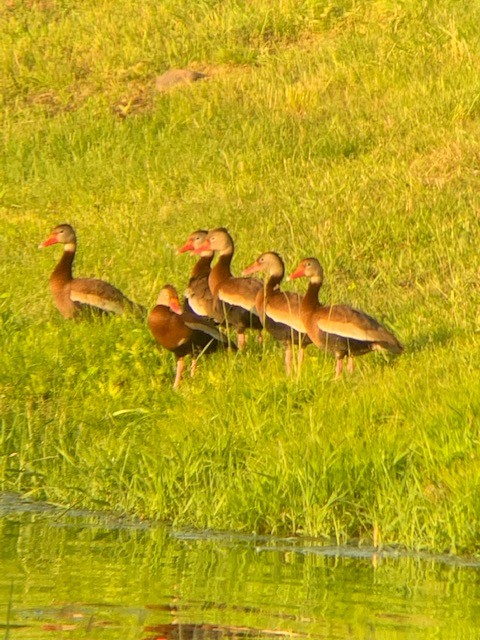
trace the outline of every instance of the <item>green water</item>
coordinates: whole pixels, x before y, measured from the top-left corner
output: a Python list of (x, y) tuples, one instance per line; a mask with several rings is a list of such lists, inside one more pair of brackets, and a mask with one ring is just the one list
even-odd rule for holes
[(399, 639), (480, 638), (480, 564), (415, 556), (398, 556), (345, 549), (323, 548), (315, 542), (201, 534), (175, 533), (159, 527), (123, 523), (112, 518), (71, 513), (20, 503), (12, 496), (0, 496), (0, 638), (19, 639), (59, 638), (200, 640), (210, 638), (254, 638)]

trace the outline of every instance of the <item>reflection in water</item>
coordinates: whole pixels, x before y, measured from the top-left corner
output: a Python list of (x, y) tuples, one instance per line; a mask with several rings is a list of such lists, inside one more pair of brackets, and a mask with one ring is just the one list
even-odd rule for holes
[(15, 639), (60, 638), (91, 638), (133, 640), (214, 640), (225, 638), (299, 637), (382, 640), (386, 639), (475, 638), (480, 617), (480, 567), (474, 563), (443, 562), (427, 557), (395, 557), (361, 551), (322, 548), (309, 541), (279, 541), (238, 536), (174, 534), (160, 527), (151, 528), (114, 519), (49, 509), (43, 506), (20, 505), (16, 499), (0, 496), (0, 637)]

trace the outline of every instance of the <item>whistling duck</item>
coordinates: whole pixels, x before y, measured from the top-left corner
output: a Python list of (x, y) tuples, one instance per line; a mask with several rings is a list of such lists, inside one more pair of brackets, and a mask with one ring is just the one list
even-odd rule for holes
[[(215, 308), (213, 297), (208, 284), (208, 279), (211, 269), (211, 265), (214, 255), (213, 250), (205, 250), (200, 252), (200, 257), (194, 266), (191, 275), (185, 295), (186, 304), (185, 309), (190, 310), (199, 316), (212, 318), (219, 323), (223, 322), (223, 314), (220, 310)], [(193, 252), (203, 244), (208, 234), (207, 230), (198, 230), (191, 234), (184, 245), (178, 249), (178, 253)]]
[(258, 292), (263, 286), (258, 279), (247, 277), (233, 277), (230, 267), (234, 252), (234, 243), (228, 231), (223, 227), (209, 231), (204, 243), (194, 252), (198, 254), (203, 251), (210, 250), (219, 253), (219, 258), (209, 274), (208, 282), (216, 307), (224, 311), (226, 323), (231, 325), (236, 329), (238, 338), (238, 348), (243, 349), (245, 342), (245, 330), (249, 328), (261, 331), (262, 325), (255, 308), (255, 299)]
[(352, 373), (354, 366), (354, 356), (362, 355), (375, 350), (388, 351), (395, 354), (401, 354), (404, 349), (396, 337), (375, 319), (364, 312), (345, 305), (322, 306), (318, 299), (318, 294), (323, 282), (323, 269), (319, 262), (316, 258), (308, 258), (301, 261), (289, 279), (293, 279), (304, 276), (310, 279), (309, 285), (300, 308), (300, 314), (308, 334), (312, 341), (316, 346), (333, 354), (336, 359), (336, 378), (342, 374), (344, 357), (348, 358), (347, 369)]
[(114, 313), (120, 315), (126, 311), (130, 311), (141, 316), (146, 315), (146, 309), (127, 298), (120, 290), (103, 280), (91, 278), (74, 278), (72, 274), (72, 267), (76, 250), (76, 237), (74, 229), (68, 224), (61, 224), (54, 228), (47, 239), (38, 246), (42, 248), (59, 243), (64, 245), (62, 257), (50, 277), (50, 288), (56, 307), (65, 318), (77, 317), (87, 310), (94, 313)]
[(261, 271), (265, 273), (265, 284), (257, 293), (255, 301), (257, 312), (266, 330), (276, 339), (284, 343), (285, 349), (285, 364), (287, 376), (291, 374), (292, 356), (292, 345), (298, 345), (298, 363), (300, 368), (303, 361), (304, 349), (311, 341), (307, 334), (300, 316), (300, 306), (303, 297), (297, 293), (285, 292), (280, 289), (280, 284), (284, 276), (284, 263), (281, 257), (275, 252), (267, 252), (262, 254), (249, 266), (242, 273), (246, 275)]
[(215, 351), (220, 347), (229, 347), (236, 350), (235, 344), (229, 342), (228, 338), (217, 329), (214, 324), (188, 311), (182, 311), (176, 289), (171, 285), (165, 285), (161, 290), (158, 297), (156, 306), (152, 309), (148, 316), (148, 326), (158, 344), (175, 354), (177, 361), (176, 374), (173, 388), (179, 387), (184, 366), (184, 358), (187, 354), (193, 356), (191, 371), (192, 376), (196, 368), (196, 359), (202, 353), (210, 353)]

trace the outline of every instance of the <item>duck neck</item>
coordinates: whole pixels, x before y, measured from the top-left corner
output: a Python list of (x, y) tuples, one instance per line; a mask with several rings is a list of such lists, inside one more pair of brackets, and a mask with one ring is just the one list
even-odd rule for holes
[(306, 292), (304, 296), (302, 304), (302, 308), (309, 311), (313, 310), (321, 306), (318, 298), (322, 283), (321, 279), (314, 277), (311, 278)]
[(281, 274), (273, 274), (269, 276), (266, 282), (265, 287), (265, 295), (268, 296), (273, 294), (276, 288), (278, 289), (283, 278), (283, 273)]
[(61, 258), (51, 275), (50, 280), (52, 285), (56, 283), (63, 285), (69, 282), (73, 279), (72, 271), (72, 267), (75, 255), (76, 247), (74, 243), (64, 244), (63, 253)]
[(208, 256), (201, 256), (194, 266), (192, 270), (191, 277), (194, 278), (205, 276), (210, 274), (211, 268), (211, 263), (213, 258), (213, 254)]
[(216, 263), (212, 269), (209, 276), (209, 287), (213, 294), (215, 294), (220, 284), (232, 276), (230, 265), (233, 257), (233, 251), (228, 253), (221, 253)]
[(264, 326), (266, 321), (265, 311), (271, 297), (273, 296), (276, 290), (279, 290), (279, 285), (283, 277), (283, 273), (282, 275), (269, 275), (265, 280), (263, 286), (259, 289), (255, 299), (255, 305), (261, 321)]

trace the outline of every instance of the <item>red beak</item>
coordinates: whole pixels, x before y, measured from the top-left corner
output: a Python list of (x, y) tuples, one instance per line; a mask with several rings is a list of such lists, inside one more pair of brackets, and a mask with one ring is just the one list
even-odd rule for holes
[(305, 275), (305, 269), (303, 265), (299, 265), (293, 273), (289, 276), (289, 280), (292, 280), (301, 277)]
[(169, 306), (171, 310), (180, 315), (182, 314), (182, 311), (178, 298), (171, 298), (169, 302)]
[(259, 271), (261, 268), (257, 261), (255, 261), (255, 262), (248, 266), (242, 271), (242, 275), (248, 275)]
[(193, 244), (189, 239), (183, 246), (177, 249), (177, 253), (183, 253), (195, 250)]
[(52, 234), (43, 242), (39, 245), (39, 248), (42, 248), (58, 243), (58, 240), (56, 235), (54, 234)]
[(193, 250), (193, 254), (197, 255), (201, 254), (203, 251), (207, 251), (211, 250), (210, 244), (209, 240), (205, 240), (200, 246)]

